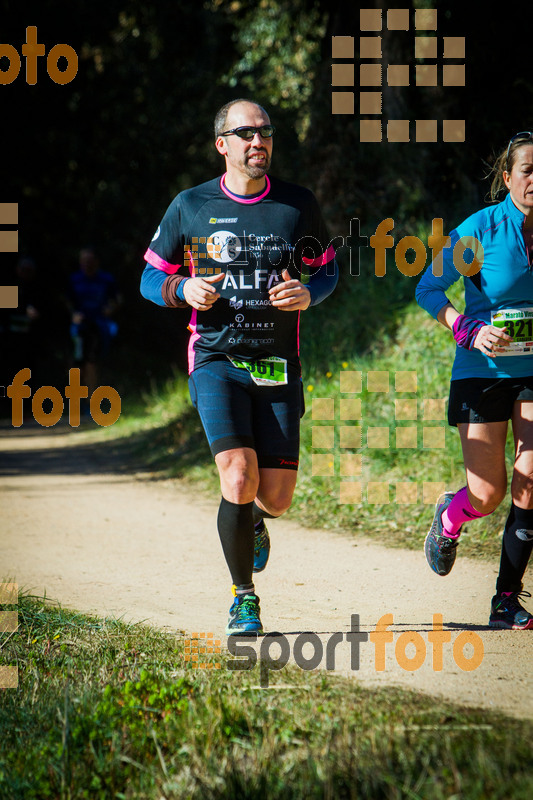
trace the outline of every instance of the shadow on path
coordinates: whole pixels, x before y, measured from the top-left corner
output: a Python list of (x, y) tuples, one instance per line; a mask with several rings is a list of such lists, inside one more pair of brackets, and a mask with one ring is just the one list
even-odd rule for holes
[(0, 477), (51, 475), (84, 475), (107, 474), (128, 476), (133, 475), (149, 480), (158, 480), (168, 478), (171, 471), (173, 477), (183, 477), (191, 466), (211, 462), (211, 456), (195, 410), (191, 409), (180, 418), (160, 427), (111, 439), (91, 421), (83, 423), (78, 429), (62, 423), (50, 428), (42, 427), (34, 421), (26, 422), (19, 428), (14, 428), (4, 420), (0, 422)]

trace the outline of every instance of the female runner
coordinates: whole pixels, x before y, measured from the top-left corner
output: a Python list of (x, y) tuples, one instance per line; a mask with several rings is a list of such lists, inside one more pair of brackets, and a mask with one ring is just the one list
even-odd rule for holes
[[(508, 421), (512, 424), (515, 454), (511, 485), (512, 504), (504, 529), (500, 567), (489, 620), (490, 627), (512, 629), (533, 629), (533, 616), (521, 604), (519, 598), (532, 597), (523, 588), (522, 581), (533, 546), (533, 132), (525, 131), (514, 135), (495, 161), (491, 194), (493, 201), (503, 189), (507, 194), (501, 202), (476, 212), (451, 232), (449, 245), (425, 272), (417, 287), (416, 298), (421, 306), (453, 333), (457, 346), (451, 377), (448, 422), (459, 430), (468, 484), (455, 493), (445, 492), (438, 501), (433, 522), (425, 542), (425, 554), (430, 567), (439, 575), (447, 575), (452, 569), (463, 523), (491, 514), (504, 499), (507, 487), (505, 449)], [(444, 292), (462, 276), (453, 261), (465, 272), (466, 252), (464, 246), (474, 252), (474, 260), (464, 279), (465, 313), (461, 315), (448, 300)]]

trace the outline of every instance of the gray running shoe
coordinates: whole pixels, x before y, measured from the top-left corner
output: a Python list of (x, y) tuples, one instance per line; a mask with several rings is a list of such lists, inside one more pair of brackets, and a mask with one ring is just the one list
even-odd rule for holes
[(451, 492), (446, 492), (438, 498), (432, 525), (426, 537), (424, 548), (427, 561), (432, 570), (438, 575), (443, 576), (449, 574), (453, 567), (456, 557), (456, 551), (459, 539), (458, 537), (454, 539), (443, 535), (442, 513), (450, 505), (455, 493)]
[(518, 592), (503, 592), (494, 596), (491, 603), (491, 613), (489, 621), (489, 627), (519, 630), (524, 630), (533, 629), (533, 615), (524, 608), (520, 603), (518, 597), (531, 597), (530, 593), (526, 591)]

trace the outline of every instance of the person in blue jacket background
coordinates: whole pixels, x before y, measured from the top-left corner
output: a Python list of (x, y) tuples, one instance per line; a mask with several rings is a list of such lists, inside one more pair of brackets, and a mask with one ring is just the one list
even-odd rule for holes
[[(491, 627), (511, 629), (533, 629), (533, 615), (522, 606), (519, 598), (532, 596), (523, 590), (522, 581), (533, 546), (533, 131), (523, 131), (512, 137), (495, 162), (491, 194), (493, 200), (506, 190), (504, 201), (478, 211), (461, 223), (450, 235), (449, 245), (425, 272), (417, 286), (416, 299), (425, 310), (452, 332), (457, 345), (452, 369), (448, 413), (449, 424), (459, 429), (468, 484), (455, 493), (446, 491), (438, 500), (432, 525), (425, 541), (425, 552), (429, 565), (438, 575), (447, 575), (453, 567), (462, 526), (465, 522), (490, 515), (504, 499), (507, 488), (505, 449), (508, 424), (511, 419), (515, 445), (515, 458), (511, 484), (512, 504), (503, 535), (501, 561), (489, 621)], [(461, 315), (449, 301), (444, 292), (464, 275), (465, 311)], [(454, 263), (454, 249), (461, 238), (459, 249), (463, 246), (474, 253), (470, 268), (459, 271)]]

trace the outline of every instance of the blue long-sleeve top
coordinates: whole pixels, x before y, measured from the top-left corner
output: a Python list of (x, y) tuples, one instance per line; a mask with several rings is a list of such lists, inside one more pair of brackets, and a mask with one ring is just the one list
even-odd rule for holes
[[(442, 276), (433, 274), (439, 269), (435, 261), (427, 268), (416, 288), (416, 301), (436, 319), (439, 311), (449, 302), (445, 292), (456, 281), (463, 277), (465, 297), (465, 315), (491, 323), (491, 312), (511, 308), (533, 307), (533, 272), (524, 237), (524, 227), (525, 215), (517, 208), (508, 194), (502, 202), (480, 210), (469, 217), (450, 233), (450, 246), (444, 249), (442, 255)], [(522, 377), (533, 374), (533, 354), (514, 356), (497, 356), (493, 359), (476, 349), (472, 350), (457, 347), (451, 375), (452, 380), (475, 377), (481, 378)], [(456, 244), (461, 237), (473, 237), (483, 246), (483, 262), (480, 270), (470, 277), (464, 277), (453, 264), (453, 252)], [(469, 261), (465, 252), (464, 260)]]

